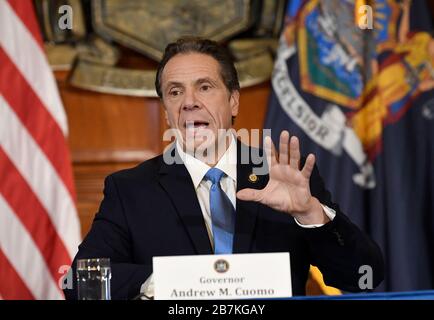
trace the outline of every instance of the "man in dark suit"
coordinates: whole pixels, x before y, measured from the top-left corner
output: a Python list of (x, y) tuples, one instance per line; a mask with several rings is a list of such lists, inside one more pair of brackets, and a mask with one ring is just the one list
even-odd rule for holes
[[(304, 294), (310, 264), (320, 267), (327, 284), (349, 291), (361, 291), (359, 267), (367, 265), (373, 269), (373, 283), (375, 287), (383, 280), (383, 260), (378, 246), (355, 226), (332, 201), (315, 165), (315, 157), (311, 154), (304, 158), (300, 156), (298, 139), (285, 131), (281, 134), (278, 152), (269, 138), (265, 138), (264, 147), (266, 161), (261, 163), (250, 157), (258, 151), (243, 144), (230, 132), (233, 120), (238, 113), (239, 97), (239, 83), (233, 63), (225, 50), (213, 41), (197, 39), (181, 39), (167, 47), (156, 76), (156, 90), (163, 102), (168, 123), (176, 132), (177, 139), (164, 154), (145, 162), (134, 168), (115, 173), (107, 177), (105, 182), (104, 197), (91, 229), (81, 245), (73, 263), (73, 270), (77, 259), (101, 257), (110, 258), (112, 270), (112, 299), (130, 299), (142, 291), (152, 296), (152, 256), (190, 255), (220, 253), (290, 252), (293, 294), (298, 295)], [(263, 175), (254, 174), (265, 162), (268, 173)], [(77, 298), (75, 289), (65, 290), (66, 298)]]

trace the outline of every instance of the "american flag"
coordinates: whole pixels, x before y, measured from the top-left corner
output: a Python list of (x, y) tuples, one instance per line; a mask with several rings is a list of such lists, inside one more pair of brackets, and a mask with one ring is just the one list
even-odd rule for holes
[(44, 52), (42, 40), (31, 0), (0, 0), (0, 299), (64, 299), (61, 287), (62, 278), (65, 274), (65, 268), (70, 265), (80, 240), (80, 228), (75, 203), (75, 194), (69, 152), (66, 139), (67, 131), (67, 120), (55, 81)]

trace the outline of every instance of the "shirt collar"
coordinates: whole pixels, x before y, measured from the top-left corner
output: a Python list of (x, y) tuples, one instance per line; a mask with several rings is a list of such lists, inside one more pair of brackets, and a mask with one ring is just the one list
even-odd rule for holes
[[(189, 154), (184, 152), (177, 139), (176, 144), (176, 148), (179, 155), (187, 169), (192, 179), (195, 189), (197, 189), (200, 183), (203, 179), (205, 175), (211, 167), (205, 163), (196, 158)], [(236, 183), (237, 179), (237, 175), (236, 171), (237, 167), (237, 149), (236, 138), (231, 134), (231, 140), (230, 144), (228, 148), (215, 166), (217, 168), (221, 170)]]

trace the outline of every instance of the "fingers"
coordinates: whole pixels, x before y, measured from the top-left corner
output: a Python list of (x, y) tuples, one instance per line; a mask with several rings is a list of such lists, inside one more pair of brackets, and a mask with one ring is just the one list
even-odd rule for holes
[(246, 201), (254, 201), (258, 202), (260, 201), (262, 197), (261, 192), (263, 190), (259, 190), (248, 188), (246, 188), (239, 191), (238, 191), (236, 195), (238, 199)]
[(288, 148), (289, 140), (289, 132), (285, 130), (281, 132), (279, 144), (279, 163), (282, 164), (287, 165), (288, 163), (288, 152), (289, 146)]
[(277, 163), (276, 155), (276, 151), (273, 143), (270, 136), (266, 136), (264, 140), (264, 148), (269, 169), (274, 165)]
[(309, 154), (306, 160), (303, 168), (301, 171), (302, 175), (307, 179), (311, 178), (310, 177), (315, 164), (315, 157), (313, 154)]
[(289, 145), (290, 151), (290, 159), (289, 163), (291, 168), (296, 169), (298, 170), (299, 168), (300, 156), (299, 141), (297, 137), (296, 136), (292, 136), (290, 140), (290, 147)]
[[(279, 164), (286, 165), (288, 164), (288, 147), (289, 149), (289, 165), (292, 169), (299, 170), (300, 166), (300, 160), (301, 156), (299, 142), (298, 138), (295, 136), (289, 137), (289, 132), (285, 130), (280, 134), (279, 149)], [(267, 157), (267, 161), (270, 167), (275, 164), (277, 164), (277, 153), (272, 142), (270, 137), (266, 136), (264, 143), (264, 147)], [(309, 179), (315, 164), (315, 157), (313, 154), (309, 154), (307, 158), (304, 166), (301, 172), (305, 178)]]

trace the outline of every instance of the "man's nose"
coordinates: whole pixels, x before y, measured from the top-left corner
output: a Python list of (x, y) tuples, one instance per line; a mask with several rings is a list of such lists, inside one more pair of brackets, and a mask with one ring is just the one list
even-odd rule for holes
[(184, 96), (183, 107), (182, 107), (184, 111), (187, 111), (200, 108), (194, 90), (187, 90)]

